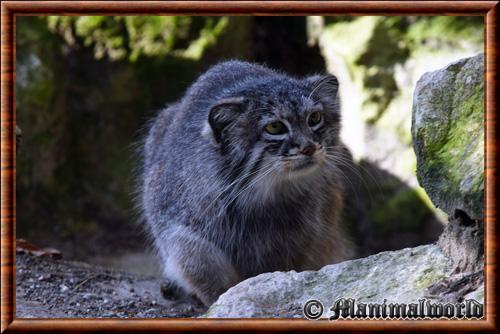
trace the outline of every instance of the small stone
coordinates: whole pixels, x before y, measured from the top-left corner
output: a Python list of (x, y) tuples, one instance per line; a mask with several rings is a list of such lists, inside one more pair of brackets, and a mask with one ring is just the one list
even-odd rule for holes
[(38, 277), (38, 281), (42, 281), (49, 280), (52, 276), (51, 274), (47, 274), (45, 275), (41, 275)]

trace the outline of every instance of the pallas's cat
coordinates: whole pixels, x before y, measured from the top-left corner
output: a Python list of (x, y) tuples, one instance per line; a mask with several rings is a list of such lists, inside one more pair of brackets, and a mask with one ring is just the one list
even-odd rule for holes
[(163, 267), (166, 293), (179, 296), (183, 294), (194, 295), (206, 305), (210, 305), (226, 290), (244, 279), (266, 272), (296, 270), (317, 270), (325, 265), (341, 261), (348, 256), (349, 248), (339, 223), (343, 200), (343, 179), (340, 167), (343, 146), (339, 138), (340, 114), (337, 95), (338, 81), (333, 75), (315, 76), (297, 79), (259, 65), (237, 61), (227, 61), (212, 67), (189, 88), (182, 99), (159, 113), (151, 123), (144, 145), (141, 184), (141, 205)]

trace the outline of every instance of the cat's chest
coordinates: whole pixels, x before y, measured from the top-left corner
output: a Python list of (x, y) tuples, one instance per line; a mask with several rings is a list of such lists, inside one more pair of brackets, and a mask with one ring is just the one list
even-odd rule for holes
[(302, 202), (302, 205), (290, 206), (272, 206), (256, 208), (252, 210), (242, 210), (238, 212), (232, 212), (227, 215), (224, 223), (226, 239), (225, 244), (230, 246), (228, 250), (233, 256), (241, 261), (261, 263), (275, 260), (281, 263), (288, 263), (282, 259), (287, 258), (291, 261), (299, 256), (305, 246), (313, 242), (320, 232), (322, 224), (324, 224), (320, 205), (306, 205)]
[(225, 216), (227, 220), (235, 222), (234, 228), (239, 229), (248, 229), (248, 233), (254, 233), (259, 234), (267, 232), (282, 233), (290, 233), (296, 230), (301, 230), (306, 226), (315, 225), (320, 224), (323, 203), (318, 199), (311, 196), (306, 196), (266, 203), (253, 203), (249, 202), (236, 204), (227, 211)]

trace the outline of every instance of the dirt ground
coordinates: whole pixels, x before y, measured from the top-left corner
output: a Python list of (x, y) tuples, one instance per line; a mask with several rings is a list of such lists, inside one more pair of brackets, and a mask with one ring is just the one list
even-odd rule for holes
[(101, 267), (80, 262), (74, 262), (18, 253), (16, 257), (16, 317), (23, 318), (106, 318), (110, 317), (125, 318), (171, 318), (194, 317), (202, 314), (206, 310), (199, 305), (186, 301), (172, 301), (164, 299), (160, 291), (160, 279), (152, 276), (143, 276), (111, 270)]

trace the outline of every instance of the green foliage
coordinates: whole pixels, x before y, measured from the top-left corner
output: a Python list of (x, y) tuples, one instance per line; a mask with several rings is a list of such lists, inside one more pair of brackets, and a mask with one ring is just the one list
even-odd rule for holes
[(394, 77), (395, 65), (402, 63), (409, 57), (410, 51), (407, 44), (403, 38), (403, 35), (408, 26), (408, 22), (406, 17), (391, 17), (389, 18), (380, 18), (376, 24), (372, 36), (368, 41), (365, 50), (355, 62), (357, 66), (362, 66), (365, 76), (363, 84), (368, 94), (365, 104), (371, 104), (375, 109), (374, 115), (367, 119), (367, 123), (373, 123), (377, 121), (398, 93), (398, 88)]
[(455, 48), (463, 46), (464, 43), (483, 44), (483, 39), (484, 19), (480, 16), (471, 16), (467, 17), (459, 16), (438, 16), (434, 17), (411, 17), (412, 24), (408, 27), (404, 38), (411, 44), (413, 49), (417, 49), (437, 50), (444, 47)]
[(120, 60), (126, 58), (134, 63), (140, 56), (154, 57), (172, 54), (177, 56), (196, 60), (200, 59), (205, 49), (216, 42), (218, 37), (224, 30), (227, 25), (228, 18), (175, 16), (50, 16), (47, 19), (47, 26), (51, 32), (56, 33), (63, 37), (66, 43), (71, 46), (76, 47), (80, 45), (93, 48), (95, 59), (101, 59), (106, 57), (112, 60)]
[[(95, 237), (94, 229), (97, 221), (102, 227), (128, 223), (133, 215), (131, 208), (133, 171), (136, 165), (130, 145), (140, 138), (138, 130), (154, 111), (164, 106), (166, 102), (175, 100), (200, 71), (200, 63), (171, 53), (161, 56), (146, 56), (142, 51), (136, 61), (130, 62), (130, 49), (127, 58), (111, 62), (108, 50), (104, 59), (96, 60), (94, 39), (89, 40), (89, 47), (85, 47), (85, 40), (74, 34), (76, 30), (91, 36), (103, 36), (96, 27), (101, 27), (114, 18), (101, 19), (94, 17), (77, 21), (75, 17), (61, 17), (56, 20), (44, 17), (18, 17), (16, 27), (16, 120), (23, 133), (17, 160), (18, 227), (17, 232), (27, 238), (35, 236), (41, 241), (62, 235), (67, 240)], [(58, 25), (67, 25), (66, 34), (54, 33)], [(204, 27), (204, 19), (201, 26), (190, 26), (194, 32)], [(188, 40), (184, 46), (178, 44), (179, 49), (191, 45)], [(111, 30), (106, 33), (118, 35), (118, 30)], [(101, 229), (99, 233), (104, 236), (107, 230)]]
[(436, 53), (442, 52), (445, 48), (455, 52), (465, 47), (478, 49), (478, 53), (482, 49), (484, 21), (482, 17), (431, 16), (431, 17), (395, 16), (391, 17), (358, 17), (347, 20), (329, 19), (324, 21), (332, 32), (332, 47), (345, 58), (355, 76), (360, 76), (365, 94), (363, 102), (364, 117), (367, 123), (372, 124), (377, 123), (388, 108), (392, 101), (401, 94), (395, 78), (396, 69), (398, 65), (403, 65), (408, 60), (417, 57), (421, 52)]

